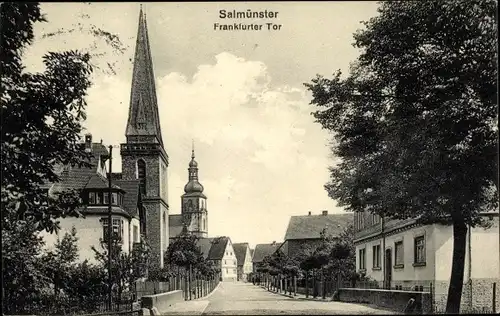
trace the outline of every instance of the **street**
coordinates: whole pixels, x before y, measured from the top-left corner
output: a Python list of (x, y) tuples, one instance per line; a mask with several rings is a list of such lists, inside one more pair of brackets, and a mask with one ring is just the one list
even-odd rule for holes
[(365, 314), (391, 314), (388, 311), (361, 304), (356, 304), (337, 302), (314, 301), (291, 298), (278, 294), (270, 292), (260, 287), (250, 283), (234, 282), (222, 282), (216, 290), (207, 297), (196, 300), (174, 304), (168, 311), (160, 311), (162, 315), (273, 315), (277, 314), (284, 315), (310, 315), (314, 314), (319, 315), (327, 315), (350, 314), (356, 315)]

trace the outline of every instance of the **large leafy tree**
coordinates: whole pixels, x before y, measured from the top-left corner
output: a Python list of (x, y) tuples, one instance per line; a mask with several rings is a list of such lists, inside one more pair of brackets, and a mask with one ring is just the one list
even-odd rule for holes
[(19, 219), (28, 219), (33, 221), (38, 228), (52, 231), (57, 228), (57, 218), (68, 215), (73, 215), (80, 201), (78, 195), (71, 191), (63, 192), (54, 196), (46, 194), (41, 185), (48, 182), (55, 182), (60, 179), (54, 169), (55, 165), (88, 165), (88, 155), (80, 145), (81, 122), (85, 119), (85, 96), (90, 84), (89, 76), (92, 70), (89, 54), (74, 51), (46, 54), (43, 59), (46, 68), (44, 72), (34, 74), (23, 72), (22, 52), (33, 40), (33, 23), (46, 21), (40, 11), (38, 3), (17, 3), (7, 2), (2, 4), (0, 14), (2, 29), (1, 45), (2, 53), (0, 64), (2, 70), (0, 94), (1, 100), (2, 123), (0, 134), (1, 143), (2, 177), (1, 197), (2, 203), (2, 223), (6, 229)]
[(338, 72), (330, 79), (319, 76), (306, 85), (313, 94), (312, 104), (322, 108), (312, 114), (322, 126), (331, 131), (335, 138), (334, 154), (342, 159), (331, 171), (331, 180), (326, 186), (329, 195), (351, 211), (368, 211), (394, 219), (417, 218), (420, 223), (445, 223), (453, 225), (453, 249), (451, 278), (446, 311), (453, 314), (459, 311), (463, 282), (466, 235), (468, 227), (484, 224), (479, 212), (497, 207), (498, 199), (498, 175), (497, 152), (498, 138), (497, 115), (497, 3), (491, 0), (418, 1), (387, 1), (380, 4), (378, 15), (365, 24), (365, 28), (354, 35), (355, 45), (362, 52), (345, 78)]

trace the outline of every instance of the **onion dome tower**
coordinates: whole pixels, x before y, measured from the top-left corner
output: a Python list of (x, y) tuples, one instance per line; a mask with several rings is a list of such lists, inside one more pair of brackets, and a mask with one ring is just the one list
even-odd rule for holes
[(181, 212), (183, 216), (183, 220), (189, 232), (199, 237), (206, 238), (208, 234), (208, 227), (207, 204), (206, 202), (207, 198), (203, 193), (204, 189), (203, 185), (199, 182), (198, 173), (198, 164), (195, 159), (194, 143), (193, 145), (191, 159), (188, 170), (188, 181), (184, 188), (185, 193), (181, 196), (182, 207)]

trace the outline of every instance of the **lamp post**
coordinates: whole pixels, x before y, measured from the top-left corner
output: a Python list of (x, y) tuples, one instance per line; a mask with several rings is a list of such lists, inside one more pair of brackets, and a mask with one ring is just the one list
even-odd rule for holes
[(109, 147), (109, 164), (108, 187), (108, 307), (110, 312), (112, 308), (112, 284), (113, 286), (112, 277), (112, 270), (111, 272), (112, 266), (112, 150), (113, 146), (111, 144)]

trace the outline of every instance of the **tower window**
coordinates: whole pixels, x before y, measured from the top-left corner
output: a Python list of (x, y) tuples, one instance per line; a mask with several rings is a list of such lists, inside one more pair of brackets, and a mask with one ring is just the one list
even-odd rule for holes
[(145, 160), (138, 160), (137, 163), (137, 172), (138, 178), (140, 182), (140, 191), (142, 194), (146, 194), (146, 163), (143, 161)]

